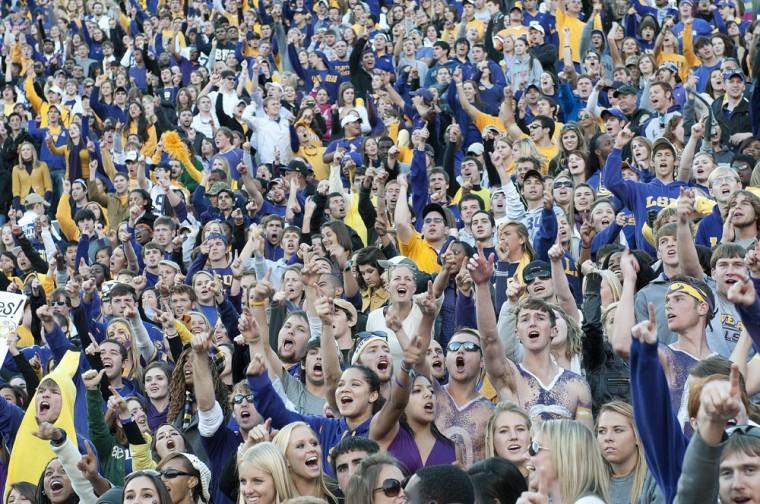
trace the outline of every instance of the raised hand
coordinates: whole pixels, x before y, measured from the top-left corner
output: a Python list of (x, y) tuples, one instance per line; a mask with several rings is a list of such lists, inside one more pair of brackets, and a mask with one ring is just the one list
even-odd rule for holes
[(620, 265), (621, 271), (624, 281), (628, 281), (635, 282), (639, 271), (639, 264), (637, 260), (633, 254), (629, 250), (625, 250), (621, 256)]
[(596, 230), (588, 219), (584, 219), (581, 226), (580, 232), (582, 245), (587, 248), (590, 248), (593, 240), (596, 234)]
[(743, 407), (741, 396), (740, 374), (737, 365), (732, 363), (728, 381), (720, 380), (714, 380), (707, 383), (703, 386), (700, 396), (700, 411), (706, 415), (710, 421), (723, 425), (730, 420), (735, 419), (742, 413)]
[(402, 329), (403, 322), (400, 317), (400, 314), (398, 313), (398, 309), (391, 305), (388, 309), (385, 314), (385, 322), (387, 327), (393, 331), (397, 332)]
[(332, 324), (333, 320), (334, 312), (334, 306), (332, 300), (325, 296), (321, 296), (314, 301), (314, 310), (318, 317), (322, 320), (323, 324)]
[(93, 370), (91, 369), (82, 374), (82, 379), (85, 386), (88, 390), (97, 390), (105, 373), (105, 369), (101, 369), (100, 371)]
[(266, 367), (263, 355), (257, 352), (252, 358), (246, 372), (247, 376), (260, 376), (266, 372)]
[(93, 480), (98, 476), (99, 472), (97, 457), (94, 453), (90, 443), (85, 442), (86, 452), (77, 464), (77, 468), (87, 480)]
[(729, 301), (734, 304), (747, 306), (751, 305), (755, 302), (757, 295), (753, 282), (749, 279), (744, 279), (735, 283), (729, 288), (726, 296)]
[(627, 124), (623, 129), (621, 129), (617, 136), (615, 140), (615, 148), (621, 149), (625, 147), (634, 137), (635, 133), (629, 129)]
[(481, 285), (489, 283), (493, 274), (494, 264), (494, 256), (492, 253), (487, 259), (485, 256), (482, 243), (478, 243), (478, 253), (469, 259), (467, 268), (475, 285)]
[(550, 261), (555, 262), (560, 262), (564, 256), (565, 252), (563, 246), (556, 243), (548, 250), (548, 254)]
[(426, 292), (420, 295), (415, 297), (415, 302), (420, 309), (423, 315), (435, 316), (437, 308), (435, 297), (433, 291), (433, 286), (432, 281), (428, 281), (427, 286)]
[(410, 369), (425, 358), (427, 348), (423, 348), (423, 343), (422, 338), (417, 335), (414, 335), (409, 342), (409, 343), (403, 351), (403, 364), (406, 369)]
[(211, 339), (209, 334), (204, 332), (205, 333), (193, 334), (190, 342), (192, 350), (197, 354), (202, 355), (207, 355), (211, 345)]
[(643, 343), (648, 344), (657, 344), (657, 328), (655, 316), (655, 309), (653, 303), (648, 303), (648, 319), (636, 324), (632, 329), (632, 336)]
[(696, 213), (695, 206), (696, 197), (693, 189), (683, 188), (680, 189), (679, 199), (677, 201), (677, 213), (681, 222), (689, 222), (694, 218)]
[(31, 434), (40, 439), (48, 441), (61, 439), (62, 435), (59, 428), (55, 427), (52, 423), (47, 422), (43, 422), (38, 425), (38, 430)]
[(519, 302), (519, 300), (525, 291), (525, 287), (518, 279), (514, 278), (510, 278), (507, 282), (507, 289), (506, 293), (510, 304), (515, 305)]

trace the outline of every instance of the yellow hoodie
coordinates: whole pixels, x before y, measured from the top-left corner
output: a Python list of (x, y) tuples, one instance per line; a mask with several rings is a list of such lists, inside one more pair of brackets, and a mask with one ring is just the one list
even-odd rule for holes
[[(6, 482), (6, 499), (12, 484), (20, 482), (37, 482), (48, 462), (56, 456), (50, 447), (50, 442), (35, 437), (32, 433), (37, 431), (39, 426), (35, 416), (36, 410), (37, 392), (32, 399), (18, 430), (12, 450), (8, 470), (8, 474)], [(61, 411), (54, 425), (65, 431), (69, 440), (78, 448), (77, 433), (74, 426), (74, 405), (76, 394), (76, 389), (72, 379), (78, 369), (80, 353), (68, 351), (53, 371), (42, 380), (53, 380), (61, 390)]]

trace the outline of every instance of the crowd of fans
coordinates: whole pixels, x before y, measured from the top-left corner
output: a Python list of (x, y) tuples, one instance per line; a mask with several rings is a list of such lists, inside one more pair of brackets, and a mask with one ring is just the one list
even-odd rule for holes
[(760, 6), (735, 0), (463, 0), (2, 0), (0, 29), (0, 290), (25, 296), (20, 323), (0, 304), (0, 334), (8, 349), (0, 374), (0, 497), (9, 504), (511, 503), (529, 504), (758, 503), (760, 498), (760, 367), (760, 101)]

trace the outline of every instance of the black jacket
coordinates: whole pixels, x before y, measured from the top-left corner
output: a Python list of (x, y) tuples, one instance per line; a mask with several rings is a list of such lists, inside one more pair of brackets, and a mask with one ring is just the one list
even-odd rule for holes
[(752, 133), (752, 121), (751, 123), (749, 102), (747, 98), (742, 98), (741, 102), (736, 106), (728, 118), (724, 112), (725, 108), (724, 101), (725, 95), (721, 98), (714, 100), (711, 106), (714, 116), (721, 128), (721, 144), (726, 145), (730, 145), (729, 140), (732, 135), (736, 133)]

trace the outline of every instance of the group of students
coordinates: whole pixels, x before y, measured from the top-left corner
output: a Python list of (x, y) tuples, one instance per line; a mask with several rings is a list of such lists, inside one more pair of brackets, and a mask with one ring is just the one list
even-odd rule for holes
[(754, 3), (651, 0), (454, 0), (7, 0), (0, 5), (0, 209), (0, 290), (24, 296), (22, 317), (0, 325), (8, 350), (0, 371), (0, 498), (11, 504), (519, 503), (528, 504), (749, 503), (760, 499), (760, 298), (760, 30)]

